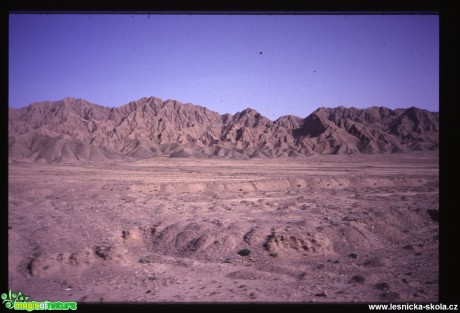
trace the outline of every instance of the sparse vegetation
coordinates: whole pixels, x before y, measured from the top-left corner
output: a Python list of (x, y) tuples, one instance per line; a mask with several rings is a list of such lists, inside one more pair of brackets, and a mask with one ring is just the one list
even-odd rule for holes
[(251, 252), (250, 250), (245, 248), (246, 249), (243, 249), (239, 251), (238, 250), (238, 255), (243, 256), (248, 256), (252, 253)]

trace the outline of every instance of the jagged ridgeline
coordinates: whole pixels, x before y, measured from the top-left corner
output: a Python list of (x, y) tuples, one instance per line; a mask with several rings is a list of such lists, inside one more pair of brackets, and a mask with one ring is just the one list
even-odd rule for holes
[(38, 102), (21, 109), (9, 109), (9, 160), (21, 162), (75, 162), (125, 160), (159, 157), (231, 158), (239, 159), (288, 157), (301, 157), (317, 154), (391, 153), (411, 151), (437, 150), (439, 146), (439, 113), (415, 108), (391, 110), (383, 107), (373, 107), (365, 109), (347, 108), (319, 108), (305, 118), (290, 115), (284, 116), (272, 121), (250, 108), (234, 114), (220, 114), (201, 106), (170, 100), (164, 101), (158, 98), (150, 97), (137, 100), (117, 108), (110, 108), (90, 103), (82, 99), (68, 98), (53, 102)]

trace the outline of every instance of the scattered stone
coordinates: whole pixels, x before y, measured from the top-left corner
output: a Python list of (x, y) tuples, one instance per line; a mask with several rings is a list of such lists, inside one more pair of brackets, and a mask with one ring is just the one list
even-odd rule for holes
[(348, 254), (348, 257), (355, 259), (359, 258), (357, 257), (359, 256), (355, 253), (352, 253)]
[(366, 260), (363, 265), (367, 267), (383, 267), (391, 265), (391, 261), (381, 258), (375, 257)]
[(122, 237), (123, 239), (127, 239), (129, 237), (130, 233), (129, 231), (125, 230), (123, 230), (122, 233)]
[(359, 283), (363, 283), (365, 280), (366, 279), (362, 276), (360, 275), (356, 275), (351, 278), (353, 282)]
[(325, 291), (323, 291), (320, 293), (315, 294), (316, 297), (327, 297), (327, 295)]
[(386, 291), (390, 289), (389, 284), (385, 282), (382, 282), (375, 284), (375, 288), (379, 290)]
[(406, 250), (413, 251), (414, 249), (415, 248), (411, 245), (410, 244), (403, 246), (403, 249)]
[(151, 263), (150, 260), (149, 260), (145, 258), (140, 258), (138, 261), (139, 263), (144, 264)]
[(112, 248), (111, 246), (96, 246), (94, 251), (97, 256), (102, 258), (102, 259), (106, 260), (109, 258), (110, 252)]
[(296, 277), (300, 280), (302, 280), (306, 277), (307, 273), (305, 272), (303, 272), (301, 273)]
[(399, 293), (395, 292), (386, 292), (379, 295), (380, 299), (386, 301), (393, 301), (401, 299)]
[(214, 220), (212, 223), (218, 226), (223, 226), (223, 224), (219, 221), (221, 220), (216, 219), (218, 220)]

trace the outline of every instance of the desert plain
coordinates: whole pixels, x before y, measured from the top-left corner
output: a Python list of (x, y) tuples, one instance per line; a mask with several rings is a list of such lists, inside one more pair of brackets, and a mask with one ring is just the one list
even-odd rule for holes
[(438, 300), (439, 184), (438, 151), (387, 154), (315, 155), (307, 157), (240, 160), (177, 158), (161, 157), (135, 161), (64, 164), (10, 162), (8, 195), (9, 287), (39, 301), (190, 303), (227, 302), (297, 302), (301, 303), (324, 302), (434, 302)]

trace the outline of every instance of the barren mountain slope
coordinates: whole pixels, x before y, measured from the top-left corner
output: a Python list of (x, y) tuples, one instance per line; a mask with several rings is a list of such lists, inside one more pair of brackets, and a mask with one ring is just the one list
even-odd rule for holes
[(9, 110), (9, 161), (33, 161), (56, 162), (97, 161), (146, 158), (162, 156), (178, 157), (256, 158), (289, 157), (317, 154), (385, 153), (419, 150), (438, 150), (439, 114), (415, 108), (392, 110), (380, 107), (374, 107), (362, 110), (353, 108), (320, 108), (304, 119), (294, 116), (283, 116), (273, 122), (256, 111), (248, 108), (234, 115), (228, 114), (221, 115), (204, 107), (171, 100), (164, 101), (154, 97), (150, 97), (131, 102), (118, 108), (109, 108), (93, 104), (81, 99), (67, 98), (60, 101), (34, 103), (25, 108)]
[(296, 130), (300, 146), (310, 148), (313, 152), (324, 153), (382, 153), (421, 150), (437, 150), (439, 142), (439, 114), (413, 107), (406, 109), (391, 110), (383, 107), (373, 107), (362, 110), (351, 108), (338, 107), (333, 109), (319, 108), (303, 120), (302, 127)]

